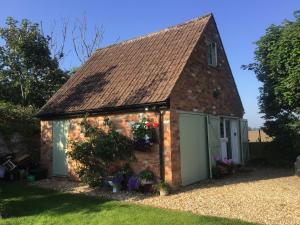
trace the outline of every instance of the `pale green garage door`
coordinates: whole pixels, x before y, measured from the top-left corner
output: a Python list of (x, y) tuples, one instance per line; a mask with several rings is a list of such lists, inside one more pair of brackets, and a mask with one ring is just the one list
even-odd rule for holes
[(205, 116), (195, 114), (181, 113), (180, 116), (180, 145), (181, 167), (181, 171), (182, 185), (187, 185), (208, 178), (209, 174), (208, 157), (206, 139), (206, 121)]
[(53, 128), (52, 132), (53, 136), (53, 168), (52, 175), (57, 176), (67, 176), (68, 174), (68, 170), (66, 154), (68, 141), (68, 133), (69, 121), (63, 120), (59, 121), (53, 121)]

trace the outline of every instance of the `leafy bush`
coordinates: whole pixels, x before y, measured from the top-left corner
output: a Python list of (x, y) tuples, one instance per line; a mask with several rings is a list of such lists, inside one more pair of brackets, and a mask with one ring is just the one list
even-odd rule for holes
[(165, 182), (163, 181), (159, 181), (158, 183), (153, 185), (154, 190), (160, 192), (161, 190), (168, 191), (170, 190), (170, 186)]
[(104, 178), (108, 176), (109, 170), (110, 165), (121, 160), (124, 161), (129, 161), (134, 159), (132, 148), (132, 142), (130, 139), (114, 130), (109, 125), (109, 120), (106, 120), (104, 125), (108, 126), (108, 130), (106, 133), (103, 129), (92, 126), (88, 123), (87, 119), (84, 119), (81, 125), (84, 127), (84, 131), (86, 139), (82, 141), (72, 143), (73, 149), (68, 154), (72, 159), (76, 161), (80, 164), (77, 170), (77, 173), (82, 180), (84, 182), (92, 186), (97, 186), (101, 184)]
[(95, 187), (101, 185), (102, 183), (103, 171), (104, 173), (103, 168), (96, 165), (91, 166), (91, 165), (83, 167), (82, 167), (77, 170), (78, 174), (82, 182), (86, 183), (87, 184), (91, 187)]
[(19, 105), (15, 105), (11, 103), (0, 101), (0, 132), (5, 135), (5, 134), (9, 135), (13, 133), (14, 132), (18, 132), (26, 134), (35, 134), (39, 132), (39, 125), (38, 121), (34, 116), (37, 111), (37, 109), (31, 106), (25, 107)]
[(144, 170), (139, 173), (139, 177), (141, 180), (152, 181), (153, 181), (154, 177), (154, 175), (152, 171), (148, 170)]
[(30, 106), (24, 107), (19, 105), (15, 105), (11, 103), (0, 101), (0, 134), (4, 139), (7, 146), (9, 150), (15, 149), (14, 143), (11, 142), (13, 135), (18, 134), (22, 135), (22, 146), (30, 152), (32, 159), (39, 160), (39, 148), (35, 138), (38, 134), (39, 136), (40, 128), (38, 119), (34, 118), (35, 113), (38, 112), (36, 108)]

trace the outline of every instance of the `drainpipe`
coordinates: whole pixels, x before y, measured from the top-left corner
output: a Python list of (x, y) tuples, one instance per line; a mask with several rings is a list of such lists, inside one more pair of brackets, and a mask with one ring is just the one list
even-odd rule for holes
[(158, 107), (159, 119), (159, 153), (160, 171), (160, 180), (164, 181), (165, 177), (164, 170), (164, 136), (163, 119), (163, 115), (159, 108)]

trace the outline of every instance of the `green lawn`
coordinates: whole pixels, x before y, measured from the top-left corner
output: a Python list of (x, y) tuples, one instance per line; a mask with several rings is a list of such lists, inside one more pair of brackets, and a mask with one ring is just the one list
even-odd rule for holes
[(103, 224), (108, 225), (112, 224), (119, 225), (123, 224), (138, 225), (160, 225), (164, 224), (169, 225), (191, 225), (195, 224), (200, 225), (241, 225), (252, 224), (240, 221), (219, 218), (200, 216), (184, 212), (170, 211), (143, 206), (128, 204), (116, 201), (106, 201), (98, 198), (79, 195), (68, 194), (32, 187), (19, 183), (12, 183), (8, 184), (1, 184), (1, 199), (5, 201), (6, 205), (6, 210), (9, 217), (5, 219), (0, 219), (0, 224), (9, 224), (13, 225), (24, 224), (32, 224), (36, 225), (43, 224), (52, 225), (65, 224)]

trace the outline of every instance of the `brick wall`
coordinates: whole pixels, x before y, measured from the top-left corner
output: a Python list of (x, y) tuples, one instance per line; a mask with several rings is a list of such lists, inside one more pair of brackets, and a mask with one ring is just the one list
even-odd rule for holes
[[(215, 24), (214, 20), (211, 18), (202, 36), (195, 47), (185, 67), (170, 96), (170, 111), (172, 150), (172, 158), (173, 164), (172, 168), (174, 176), (173, 181), (178, 184), (181, 184), (180, 151), (179, 120), (179, 114), (177, 110), (206, 113), (207, 114), (233, 116), (242, 118), (244, 111), (226, 56), (222, 43)], [(207, 54), (207, 41), (214, 41), (217, 45), (218, 65), (215, 67), (208, 65)], [(213, 94), (214, 90), (218, 90), (220, 94), (216, 99)]]
[(40, 126), (41, 124), (41, 143), (40, 147), (41, 151), (40, 162), (41, 166), (48, 169), (48, 175), (50, 175), (52, 170), (52, 121), (41, 121)]
[[(154, 144), (150, 152), (144, 152), (136, 151), (135, 154), (137, 160), (131, 163), (131, 166), (135, 173), (139, 173), (140, 171), (148, 168), (149, 169), (154, 172), (155, 176), (159, 179), (160, 175), (159, 148), (159, 144)], [(137, 121), (146, 116), (158, 122), (159, 120), (159, 113), (148, 112), (146, 113), (137, 113), (113, 115), (108, 116), (112, 122), (114, 129), (118, 130), (126, 136), (132, 137), (131, 126), (130, 128), (129, 122), (133, 121)], [(52, 121), (41, 121), (41, 164), (49, 170), (51, 176), (52, 166)], [(165, 165), (165, 171), (166, 173), (165, 177), (168, 182), (172, 183), (173, 176), (171, 168), (171, 153), (170, 126), (170, 115), (169, 111), (163, 111), (164, 125), (164, 133)], [(83, 118), (73, 118), (69, 119), (70, 123), (68, 137), (69, 141), (76, 141), (84, 139), (83, 133), (81, 133), (80, 124)], [(92, 117), (88, 117), (88, 121), (95, 126), (103, 128), (104, 116), (96, 116)], [(69, 158), (68, 157), (69, 175), (74, 179), (78, 179), (75, 172), (76, 163)], [(71, 151), (71, 145), (68, 146), (68, 151)]]
[[(171, 94), (171, 110), (180, 110), (200, 112), (212, 114), (242, 117), (243, 115), (243, 108), (234, 80), (222, 45), (221, 40), (216, 28), (214, 21), (211, 19), (191, 55), (184, 69)], [(215, 67), (207, 65), (207, 41), (214, 41), (217, 45), (218, 65)], [(213, 95), (214, 90), (218, 90), (220, 94), (216, 99)]]

